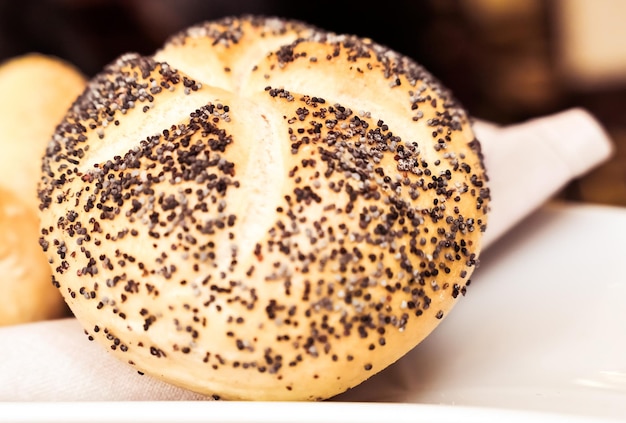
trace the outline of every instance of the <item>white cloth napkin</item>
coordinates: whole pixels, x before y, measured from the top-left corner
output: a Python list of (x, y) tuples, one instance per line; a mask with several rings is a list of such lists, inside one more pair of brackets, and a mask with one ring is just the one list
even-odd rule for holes
[(482, 121), (477, 121), (474, 126), (476, 136), (481, 141), (490, 183), (492, 198), (488, 228), (483, 241), (485, 246), (489, 245), (550, 198), (572, 180), (586, 173), (609, 158), (614, 153), (614, 146), (609, 137), (597, 120), (585, 109), (575, 108), (553, 115), (538, 118), (516, 125), (501, 127)]
[[(595, 118), (582, 109), (573, 109), (554, 115), (540, 118), (517, 125), (501, 127), (480, 120), (475, 123), (476, 136), (481, 140), (492, 193), (491, 214), (485, 238), (486, 247), (491, 244), (508, 230), (552, 197), (569, 182), (609, 158), (613, 151), (613, 144)], [(88, 341), (77, 320), (67, 319), (0, 328), (0, 401), (115, 401), (138, 400), (200, 400), (206, 398), (137, 373), (135, 369), (117, 360), (96, 343)]]

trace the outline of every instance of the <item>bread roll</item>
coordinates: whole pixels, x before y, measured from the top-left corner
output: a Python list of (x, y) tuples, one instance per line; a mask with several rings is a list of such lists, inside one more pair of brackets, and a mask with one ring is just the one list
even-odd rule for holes
[(2, 151), (0, 158), (0, 184), (13, 191), (35, 212), (38, 206), (37, 187), (41, 171), (41, 158), (56, 126), (66, 113), (71, 104), (84, 89), (86, 84), (85, 78), (80, 71), (61, 59), (36, 53), (30, 53), (13, 58), (0, 65), (0, 147)]
[(21, 199), (5, 188), (0, 187), (0, 326), (4, 326), (60, 317), (67, 311), (61, 295), (51, 282), (51, 270), (46, 258), (37, 242), (39, 230), (39, 218), (35, 211), (31, 210)]
[(322, 400), (349, 389), (390, 365), (420, 342), (439, 324), (465, 290), (477, 262), (490, 196), (480, 151), (465, 111), (431, 74), (413, 61), (367, 39), (330, 33), (302, 23), (268, 17), (245, 16), (200, 24), (176, 34), (153, 57), (125, 54), (95, 77), (60, 126), (48, 148), (40, 190), (43, 246), (51, 261), (56, 283), (89, 336), (139, 371), (214, 398), (246, 400)]
[(86, 80), (78, 70), (60, 59), (33, 53), (13, 58), (0, 64), (0, 178), (0, 326), (56, 318), (68, 312), (62, 297), (52, 284), (50, 267), (38, 243), (39, 229), (37, 186), (41, 172), (41, 158), (57, 124), (61, 121), (73, 101), (85, 88)]

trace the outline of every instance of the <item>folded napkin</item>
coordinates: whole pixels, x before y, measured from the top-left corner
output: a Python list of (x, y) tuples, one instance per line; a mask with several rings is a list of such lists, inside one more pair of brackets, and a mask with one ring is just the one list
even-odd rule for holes
[[(614, 150), (611, 141), (593, 116), (581, 109), (573, 109), (554, 115), (540, 118), (517, 125), (502, 127), (481, 121), (475, 123), (476, 136), (481, 140), (492, 193), (491, 213), (485, 240), (486, 248), (533, 211), (552, 197), (571, 180), (583, 174), (607, 159)], [(167, 384), (145, 375), (141, 375), (133, 368), (117, 360), (98, 344), (88, 341), (77, 321), (71, 317), (67, 319), (0, 328), (0, 401), (104, 401), (127, 400), (201, 400), (205, 397)]]
[(598, 121), (584, 109), (576, 108), (553, 115), (534, 119), (520, 124), (502, 127), (483, 121), (476, 121), (474, 127), (475, 134), (482, 144), (492, 197), (488, 227), (483, 240), (485, 246), (489, 246), (498, 238), (563, 188), (572, 180), (586, 173), (609, 158), (614, 153), (614, 145)]

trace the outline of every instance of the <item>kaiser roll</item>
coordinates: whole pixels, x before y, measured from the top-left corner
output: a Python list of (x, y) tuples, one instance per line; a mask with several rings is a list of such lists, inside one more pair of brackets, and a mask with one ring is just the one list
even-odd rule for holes
[(389, 366), (431, 333), (464, 292), (477, 262), (490, 198), (479, 145), (466, 112), (441, 84), (416, 62), (368, 39), (328, 32), (300, 22), (271, 17), (240, 16), (199, 24), (171, 37), (152, 57), (125, 53), (94, 78), (58, 128), (48, 147), (40, 187), (41, 243), (52, 264), (54, 280), (88, 335), (139, 371), (188, 389), (224, 399), (277, 400), (322, 400), (344, 391)]

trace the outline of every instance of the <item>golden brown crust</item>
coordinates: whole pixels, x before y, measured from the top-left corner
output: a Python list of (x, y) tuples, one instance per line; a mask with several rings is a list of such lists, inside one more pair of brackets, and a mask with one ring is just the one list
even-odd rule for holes
[(96, 77), (68, 115), (48, 148), (40, 192), (42, 215), (42, 243), (56, 269), (55, 280), (89, 336), (108, 346), (115, 355), (145, 372), (183, 387), (227, 399), (318, 400), (343, 392), (393, 363), (431, 332), (465, 291), (480, 250), (480, 238), (485, 226), (489, 195), (479, 149), (464, 111), (430, 74), (413, 62), (368, 40), (332, 34), (301, 24), (270, 18), (245, 17), (200, 25), (175, 36), (152, 58), (126, 54)]

